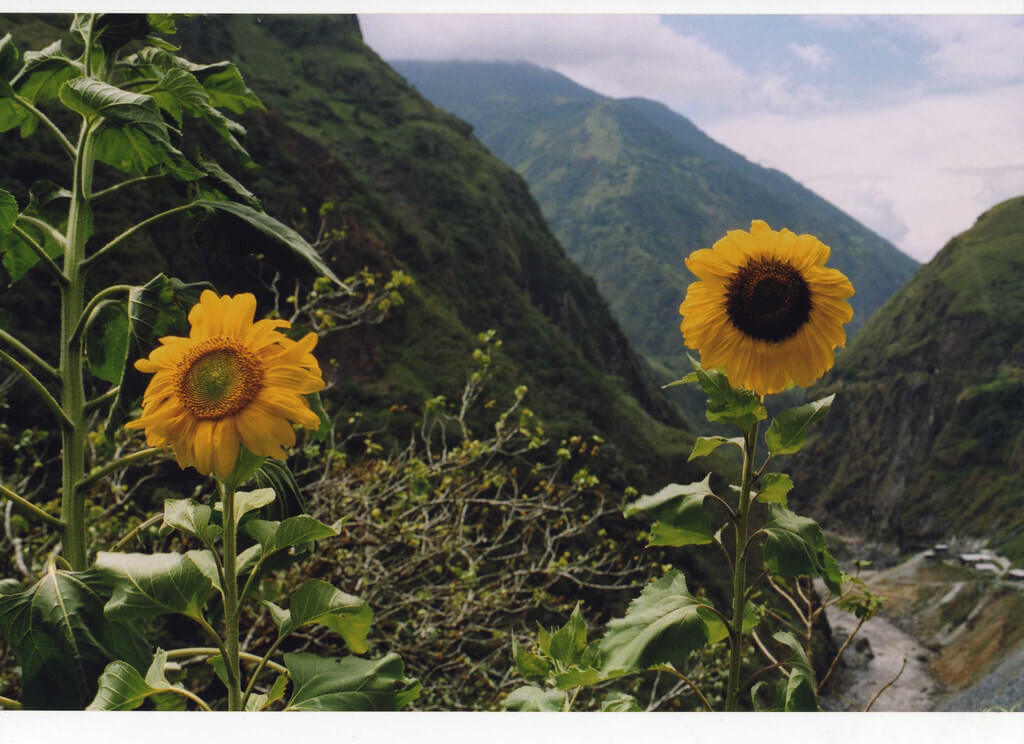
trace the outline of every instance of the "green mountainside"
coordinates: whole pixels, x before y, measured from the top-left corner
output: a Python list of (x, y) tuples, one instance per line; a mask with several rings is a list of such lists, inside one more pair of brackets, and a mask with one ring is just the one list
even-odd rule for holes
[(481, 140), (525, 178), (553, 229), (569, 253), (596, 281), (629, 338), (664, 376), (690, 370), (678, 328), (678, 307), (692, 278), (683, 259), (696, 248), (708, 247), (729, 229), (748, 228), (752, 218), (765, 219), (772, 227), (816, 234), (833, 249), (830, 264), (849, 275), (858, 293), (851, 301), (856, 315), (847, 330), (852, 334), (916, 271), (917, 262), (781, 172), (757, 166), (706, 136), (688, 120), (657, 102), (638, 98), (612, 99), (596, 94), (551, 71), (526, 64), (496, 63), (393, 61), (393, 66), (431, 100), (470, 122)]
[[(471, 127), (424, 99), (363, 43), (355, 16), (237, 16), (199, 17), (179, 20), (177, 41), (194, 60), (236, 59), (249, 87), (263, 100), (267, 112), (246, 114), (247, 146), (259, 168), (247, 174), (239, 163), (230, 168), (258, 196), (269, 213), (313, 235), (320, 204), (332, 202), (327, 227), (345, 235), (327, 258), (338, 274), (401, 269), (416, 279), (415, 286), (402, 290), (407, 302), (381, 325), (333, 333), (322, 340), (319, 355), (331, 361), (334, 412), (366, 411), (398, 434), (414, 426), (425, 396), (443, 395), (455, 401), (462, 391), (478, 333), (494, 327), (503, 341), (490, 396), (505, 402), (518, 384), (530, 388), (526, 402), (545, 423), (552, 441), (568, 433), (601, 434), (619, 452), (623, 479), (640, 485), (680, 459), (692, 439), (612, 316), (594, 281), (570, 260), (546, 224), (524, 181), (472, 136)], [(221, 292), (254, 291), (266, 301), (275, 246), (234, 222), (208, 218), (193, 236), (191, 221), (183, 219), (135, 239), (130, 260), (118, 268), (122, 280), (143, 282), (159, 270), (187, 281), (211, 279)], [(24, 200), (31, 180), (48, 175), (49, 144), (41, 134), (22, 142), (13, 131), (0, 139), (4, 167), (0, 184)], [(24, 50), (64, 34), (66, 17), (0, 17), (0, 36), (10, 30)], [(40, 312), (24, 318), (25, 295), (12, 291), (0, 298), (0, 320), (42, 334), (56, 321)], [(97, 241), (128, 222), (109, 214), (97, 216)], [(158, 207), (162, 191), (141, 187), (130, 207), (149, 201)], [(25, 278), (24, 292), (47, 292)], [(218, 151), (215, 157), (230, 165), (229, 153)], [(97, 284), (115, 277), (97, 274)]]
[(1024, 196), (1001, 203), (980, 216), (973, 227), (953, 239), (867, 323), (833, 370), (811, 393), (817, 396), (837, 392), (836, 401), (813, 445), (799, 455), (794, 465), (797, 486), (792, 498), (811, 508), (825, 525), (852, 527), (873, 538), (898, 542), (903, 549), (942, 538), (987, 538), (1005, 555), (1024, 559), (1024, 311)]

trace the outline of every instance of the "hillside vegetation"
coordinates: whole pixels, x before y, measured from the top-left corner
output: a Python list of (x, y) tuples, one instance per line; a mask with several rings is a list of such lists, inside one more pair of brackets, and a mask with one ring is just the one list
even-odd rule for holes
[(1024, 559), (1024, 427), (1024, 341), (1020, 333), (1024, 321), (1024, 196), (998, 204), (980, 216), (973, 227), (955, 238), (873, 317), (812, 394), (839, 393), (816, 443), (798, 457), (796, 495), (827, 524), (852, 527), (905, 548), (941, 538), (985, 538), (1006, 555)]

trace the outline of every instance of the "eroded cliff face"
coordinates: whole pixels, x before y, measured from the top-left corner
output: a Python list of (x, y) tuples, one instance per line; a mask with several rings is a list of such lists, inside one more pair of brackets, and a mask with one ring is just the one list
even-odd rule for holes
[(973, 228), (954, 239), (871, 320), (847, 351), (841, 352), (835, 370), (810, 392), (814, 398), (837, 392), (831, 412), (806, 450), (794, 459), (794, 502), (833, 530), (857, 532), (871, 539), (895, 544), (902, 550), (947, 537), (979, 537), (989, 539), (1007, 555), (1024, 556), (1024, 317), (1024, 197), (999, 204), (980, 217)]

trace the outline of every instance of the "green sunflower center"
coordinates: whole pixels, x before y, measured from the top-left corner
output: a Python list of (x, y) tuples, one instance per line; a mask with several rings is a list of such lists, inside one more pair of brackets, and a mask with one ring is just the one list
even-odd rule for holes
[(201, 419), (218, 419), (238, 412), (251, 403), (262, 389), (263, 367), (258, 358), (243, 345), (236, 340), (224, 337), (215, 337), (202, 342), (191, 349), (181, 361), (177, 392), (182, 405), (195, 417)]
[(752, 338), (773, 342), (780, 342), (792, 336), (809, 320), (812, 303), (809, 286), (799, 270), (787, 262), (776, 259), (754, 259), (741, 266), (726, 288), (726, 309), (729, 319), (736, 328)]

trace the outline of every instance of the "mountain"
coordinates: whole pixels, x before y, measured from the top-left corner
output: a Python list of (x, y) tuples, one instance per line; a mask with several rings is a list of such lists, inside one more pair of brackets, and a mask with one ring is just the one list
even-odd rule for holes
[[(680, 460), (692, 439), (612, 316), (594, 281), (569, 259), (548, 226), (523, 180), (472, 136), (471, 127), (422, 97), (364, 44), (355, 16), (220, 15), (179, 19), (177, 41), (192, 60), (233, 59), (268, 110), (245, 115), (246, 143), (259, 168), (249, 173), (237, 162), (230, 169), (262, 199), (267, 212), (312, 234), (320, 205), (329, 202), (328, 227), (343, 236), (327, 258), (338, 274), (402, 269), (417, 283), (403, 292), (407, 302), (380, 325), (333, 333), (321, 340), (320, 355), (332, 361), (333, 411), (365, 411), (398, 432), (414, 427), (425, 396), (442, 395), (456, 402), (465, 382), (477, 334), (494, 327), (503, 342), (490, 395), (503, 403), (520, 383), (530, 388), (526, 402), (545, 422), (552, 441), (568, 433), (600, 434), (620, 453), (626, 479), (644, 483), (655, 469)], [(208, 219), (193, 236), (189, 219), (147, 233), (134, 242), (132, 260), (117, 269), (138, 282), (161, 270), (187, 281), (211, 278), (221, 291), (254, 291), (267, 300), (274, 246), (233, 222)], [(29, 178), (48, 172), (26, 153), (45, 154), (48, 144), (40, 135), (21, 143), (13, 132), (2, 138), (4, 162), (18, 163), (0, 179), (23, 200)], [(0, 36), (8, 30), (38, 39), (65, 33), (66, 19), (10, 16), (0, 20)], [(0, 297), (0, 310), (7, 323), (46, 326), (46, 320), (19, 317), (17, 292)], [(166, 192), (141, 190), (133, 204), (170, 199)], [(97, 215), (97, 241), (115, 219)], [(98, 171), (98, 183), (112, 174)]]
[(852, 526), (870, 538), (898, 543), (904, 549), (943, 538), (985, 538), (1007, 556), (1024, 559), (1024, 336), (1024, 196), (998, 204), (980, 216), (973, 227), (953, 239), (871, 319), (812, 394), (837, 393), (836, 400), (815, 441), (796, 461), (794, 501), (809, 506), (824, 524)]
[(841, 211), (777, 170), (761, 168), (708, 137), (688, 120), (655, 101), (637, 98), (613, 99), (595, 93), (554, 72), (523, 63), (429, 62), (398, 60), (391, 64), (432, 101), (470, 122), (482, 141), (525, 178), (553, 229), (569, 253), (596, 281), (629, 338), (664, 376), (690, 370), (678, 327), (678, 307), (692, 278), (683, 259), (696, 248), (708, 247), (729, 229), (748, 229), (752, 218), (765, 219), (772, 227), (814, 233), (833, 249), (830, 264), (848, 275), (856, 288), (850, 336), (917, 270), (917, 263)]

